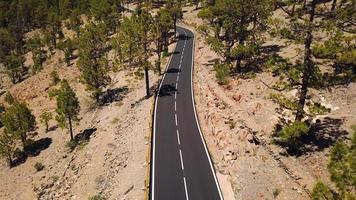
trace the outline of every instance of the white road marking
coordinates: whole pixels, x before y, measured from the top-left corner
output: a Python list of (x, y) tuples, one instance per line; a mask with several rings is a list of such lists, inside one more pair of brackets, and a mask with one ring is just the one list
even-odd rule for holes
[(184, 172), (184, 167), (182, 155), (181, 149), (179, 149), (179, 150), (180, 155), (181, 167)]
[[(152, 156), (153, 154), (152, 163), (152, 181), (151, 188), (152, 186), (151, 199), (154, 200), (155, 198), (155, 163), (156, 139), (156, 126), (157, 108), (159, 96), (157, 94), (155, 101), (154, 115), (153, 126), (153, 149)], [(163, 81), (164, 81), (166, 74), (165, 72), (159, 84), (158, 93), (159, 93), (161, 89)], [(171, 60), (173, 56), (170, 56), (169, 61), (168, 61), (166, 66), (165, 71), (166, 72), (168, 68), (171, 63)], [(178, 45), (176, 43), (175, 47), (174, 52), (176, 51)]]
[(177, 92), (175, 92), (175, 101), (177, 97)]
[(188, 200), (189, 200), (188, 191), (187, 190), (186, 179), (187, 178), (183, 177), (185, 190), (186, 198)]
[(179, 146), (180, 144), (180, 139), (179, 130), (177, 128), (176, 134), (177, 132), (177, 138)]
[(177, 108), (176, 105), (177, 105), (175, 100), (175, 111), (175, 113), (177, 109), (176, 108)]
[(178, 82), (176, 82), (175, 88), (177, 91), (178, 86)]
[(176, 80), (178, 83), (179, 79), (179, 75), (178, 74)]
[(177, 119), (177, 114), (175, 112), (175, 122), (176, 126), (178, 126)]

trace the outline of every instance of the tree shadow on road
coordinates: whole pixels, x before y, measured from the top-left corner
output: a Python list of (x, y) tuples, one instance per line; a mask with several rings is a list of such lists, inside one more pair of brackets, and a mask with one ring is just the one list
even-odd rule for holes
[(158, 95), (159, 97), (170, 96), (172, 95), (177, 91), (174, 85), (172, 84), (165, 84), (163, 85), (162, 85), (160, 90), (159, 91)]

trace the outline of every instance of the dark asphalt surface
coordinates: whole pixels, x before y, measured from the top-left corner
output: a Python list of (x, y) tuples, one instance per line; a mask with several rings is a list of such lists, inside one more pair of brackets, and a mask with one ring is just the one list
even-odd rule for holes
[(186, 199), (197, 200), (216, 200), (221, 199), (221, 195), (218, 184), (216, 180), (215, 173), (212, 168), (209, 156), (206, 150), (196, 119), (192, 96), (192, 70), (193, 44), (194, 36), (192, 32), (186, 29), (178, 27), (179, 38), (175, 51), (173, 54), (160, 88), (156, 102), (154, 125), (152, 160), (151, 200), (182, 200)]

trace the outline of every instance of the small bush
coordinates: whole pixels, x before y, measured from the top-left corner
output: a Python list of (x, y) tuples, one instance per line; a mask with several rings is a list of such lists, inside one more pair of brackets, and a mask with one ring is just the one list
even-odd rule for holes
[(105, 200), (105, 197), (101, 194), (96, 194), (96, 195), (89, 197), (88, 200)]
[(336, 55), (336, 51), (335, 53), (334, 49), (327, 48), (325, 45), (319, 44), (317, 44), (312, 47), (312, 50), (313, 54), (316, 58), (327, 59), (334, 59)]
[(334, 197), (329, 187), (327, 186), (323, 183), (319, 181), (314, 186), (311, 194), (312, 200), (334, 200)]
[(309, 110), (310, 114), (314, 116), (319, 115), (323, 115), (331, 111), (331, 110), (323, 106), (319, 103), (315, 103), (311, 105), (309, 105)]
[(71, 140), (66, 143), (66, 147), (67, 147), (72, 151), (75, 149), (78, 143), (74, 140)]
[(12, 95), (11, 93), (7, 92), (5, 96), (5, 101), (10, 105), (12, 105), (16, 100)]
[(286, 28), (283, 28), (279, 30), (279, 34), (280, 34), (282, 38), (289, 39), (293, 39), (295, 38), (291, 30), (285, 27)]
[(295, 151), (300, 151), (302, 150), (304, 146), (301, 140), (302, 136), (308, 134), (310, 127), (304, 122), (299, 122), (297, 121), (282, 128), (282, 130), (277, 133), (277, 137), (279, 138), (275, 140), (275, 141), (288, 148), (288, 150)]
[(205, 24), (201, 25), (199, 25), (197, 29), (198, 32), (203, 35), (207, 36), (209, 33), (209, 27)]
[(277, 188), (275, 190), (274, 188), (273, 195), (275, 199), (281, 192), (281, 189)]
[(168, 57), (169, 55), (168, 48), (164, 48), (163, 51), (162, 56), (164, 57)]
[(37, 172), (43, 170), (44, 169), (44, 165), (40, 162), (36, 162), (34, 166), (34, 168), (35, 168)]
[(340, 64), (351, 65), (356, 66), (356, 50), (350, 50), (352, 51), (347, 51), (343, 53), (338, 55), (336, 61), (336, 62)]
[(214, 67), (214, 69), (216, 73), (215, 75), (217, 79), (219, 84), (221, 85), (225, 85), (228, 84), (228, 78), (230, 74), (230, 66), (227, 64), (215, 64)]
[(269, 96), (270, 99), (274, 102), (278, 104), (283, 108), (285, 108), (291, 110), (297, 110), (298, 108), (298, 103), (289, 99), (283, 95), (282, 94), (272, 93)]
[(52, 83), (53, 85), (57, 85), (61, 80), (56, 70), (53, 70), (50, 74)]

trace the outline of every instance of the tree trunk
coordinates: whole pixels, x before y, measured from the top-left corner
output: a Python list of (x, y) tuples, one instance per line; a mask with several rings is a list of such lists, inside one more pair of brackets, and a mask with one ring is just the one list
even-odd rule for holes
[(157, 55), (156, 68), (158, 71), (160, 76), (161, 74), (161, 59), (162, 45), (160, 39), (158, 38), (156, 42), (156, 49), (157, 47), (156, 51)]
[(23, 145), (23, 148), (25, 148), (26, 143), (26, 139), (27, 139), (26, 137), (26, 133), (21, 133), (21, 141)]
[(297, 2), (297, 0), (294, 0), (292, 8), (291, 15), (294, 16), (296, 4)]
[(335, 8), (336, 8), (337, 0), (333, 0), (331, 10), (331, 12), (334, 12)]
[(72, 120), (70, 116), (68, 116), (69, 128), (71, 140), (72, 142), (74, 140), (72, 126)]
[(177, 22), (177, 17), (175, 16), (173, 17), (174, 25), (174, 36), (176, 39), (177, 28), (177, 24), (176, 26)]
[(11, 153), (8, 153), (7, 157), (8, 155), (8, 161), (10, 169), (13, 165), (13, 161), (11, 155)]
[(14, 73), (11, 74), (12, 79), (12, 83), (15, 84), (16, 84), (16, 78)]
[(46, 130), (47, 133), (49, 131), (49, 127), (48, 122), (45, 122)]
[(145, 75), (146, 89), (146, 98), (149, 98), (150, 94), (149, 87), (149, 79), (148, 68), (146, 65), (144, 71), (145, 69)]
[(305, 46), (304, 61), (304, 65), (302, 81), (302, 85), (298, 103), (299, 103), (297, 111), (295, 120), (297, 121), (301, 121), (304, 115), (304, 108), (308, 90), (309, 85), (310, 77), (313, 71), (313, 67), (314, 67), (311, 57), (311, 45), (313, 38), (312, 32), (313, 26), (314, 16), (315, 14), (316, 0), (313, 0), (312, 2), (309, 20), (309, 24), (307, 28), (307, 33), (304, 44)]

